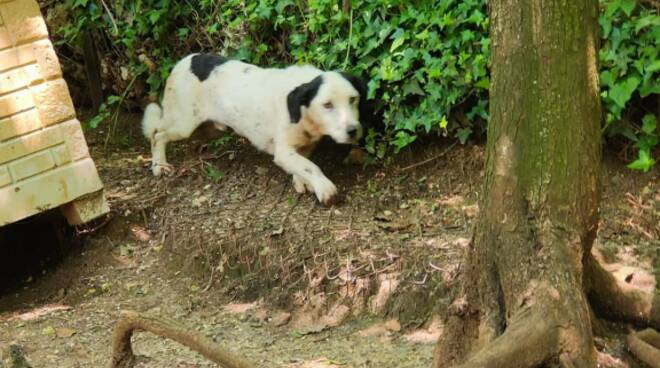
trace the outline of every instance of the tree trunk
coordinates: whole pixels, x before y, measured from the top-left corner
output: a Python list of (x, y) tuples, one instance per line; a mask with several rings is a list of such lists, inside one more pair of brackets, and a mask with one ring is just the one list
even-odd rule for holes
[(486, 168), (479, 215), (467, 257), (462, 295), (452, 306), (445, 333), (437, 345), (434, 367), (534, 367), (538, 366), (595, 367), (595, 359), (590, 312), (583, 281), (597, 227), (599, 192), (600, 142), (600, 107), (597, 65), (598, 45), (598, 0), (562, 1), (490, 0), (492, 50), (493, 56)]

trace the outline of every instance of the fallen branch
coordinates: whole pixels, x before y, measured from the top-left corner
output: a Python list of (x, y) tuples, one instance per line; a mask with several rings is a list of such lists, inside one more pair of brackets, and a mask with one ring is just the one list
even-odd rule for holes
[(123, 311), (115, 327), (112, 338), (112, 360), (109, 368), (132, 368), (135, 363), (135, 357), (131, 345), (131, 337), (136, 330), (140, 330), (150, 332), (159, 336), (173, 340), (195, 351), (224, 368), (253, 368), (255, 365), (218, 346), (214, 342), (195, 332), (188, 330), (173, 320), (143, 315), (133, 311)]
[(447, 149), (441, 153), (435, 156), (420, 162), (411, 165), (403, 168), (399, 169), (399, 172), (407, 171), (420, 166), (424, 165), (440, 158), (444, 156), (454, 148), (458, 142), (453, 142)]

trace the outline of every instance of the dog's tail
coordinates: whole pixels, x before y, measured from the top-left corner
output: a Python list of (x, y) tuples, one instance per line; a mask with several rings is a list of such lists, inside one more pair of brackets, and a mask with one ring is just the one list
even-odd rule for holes
[(157, 129), (161, 127), (161, 124), (163, 115), (163, 111), (160, 105), (154, 102), (149, 104), (146, 108), (143, 116), (142, 123), (142, 129), (143, 133), (147, 139), (152, 140)]

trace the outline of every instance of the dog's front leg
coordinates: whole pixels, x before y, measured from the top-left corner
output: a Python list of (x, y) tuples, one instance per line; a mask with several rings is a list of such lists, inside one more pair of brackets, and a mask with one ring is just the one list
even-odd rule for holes
[(309, 183), (312, 187), (318, 200), (324, 204), (329, 204), (337, 194), (337, 188), (322, 172), (319, 167), (290, 147), (282, 148), (275, 150), (274, 159), (275, 164), (279, 166), (290, 174), (302, 178), (305, 182)]

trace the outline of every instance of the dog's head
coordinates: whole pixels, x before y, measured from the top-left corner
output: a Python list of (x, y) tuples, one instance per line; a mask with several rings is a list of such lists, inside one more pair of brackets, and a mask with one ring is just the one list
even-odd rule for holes
[(331, 72), (326, 72), (312, 80), (297, 87), (288, 94), (287, 101), (288, 108), (292, 123), (298, 123), (304, 119), (311, 124), (315, 125), (321, 135), (327, 135), (339, 143), (356, 143), (362, 137), (363, 128), (360, 122), (360, 105), (366, 98), (366, 86), (360, 78), (345, 73)]

